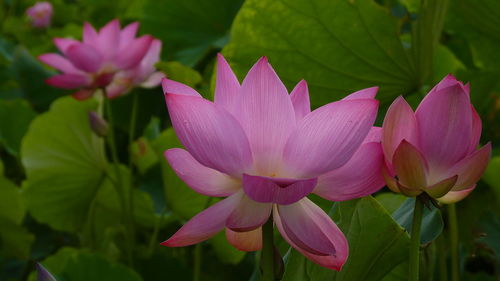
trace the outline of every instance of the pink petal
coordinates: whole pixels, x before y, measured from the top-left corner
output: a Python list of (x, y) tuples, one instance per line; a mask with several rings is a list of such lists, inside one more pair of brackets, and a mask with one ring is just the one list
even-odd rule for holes
[(247, 196), (244, 195), (238, 205), (231, 214), (228, 218), (226, 222), (226, 227), (230, 229), (235, 231), (244, 232), (254, 230), (258, 228), (264, 224), (269, 218), (271, 214), (272, 208), (272, 204), (268, 203), (261, 203), (254, 201)]
[(145, 81), (140, 84), (141, 87), (146, 88), (153, 88), (159, 85), (160, 85), (161, 82), (164, 77), (165, 79), (165, 75), (161, 72), (155, 72), (149, 76)]
[(65, 54), (67, 50), (71, 45), (76, 44), (82, 44), (78, 41), (73, 39), (63, 38), (54, 38), (53, 41), (56, 46), (61, 52), (61, 53)]
[(363, 143), (375, 142), (379, 143), (382, 141), (382, 137), (383, 131), (381, 127), (379, 127), (373, 126), (370, 130), (368, 134), (364, 140)]
[(241, 251), (257, 251), (262, 249), (262, 229), (260, 226), (259, 228), (246, 232), (236, 232), (226, 228), (226, 237), (229, 243), (236, 248)]
[(410, 197), (415, 197), (423, 193), (423, 190), (421, 189), (416, 188), (408, 186), (404, 184), (400, 181), (396, 181), (397, 187), (398, 190), (404, 195)]
[(333, 201), (344, 201), (369, 195), (381, 189), (385, 184), (382, 173), (382, 169), (384, 165), (384, 159), (382, 149), (380, 143), (371, 142), (363, 144), (348, 162), (344, 166), (320, 176), (318, 180), (318, 184), (312, 192), (326, 199)]
[(178, 148), (175, 148), (165, 151), (165, 157), (178, 176), (189, 186), (195, 191), (201, 194), (214, 197), (225, 197), (230, 195), (241, 189), (241, 182), (215, 170), (202, 165), (191, 156), (186, 150)]
[(252, 165), (252, 154), (248, 140), (243, 130), (237, 120), (223, 108), (211, 102), (199, 97), (185, 95), (167, 94), (166, 101), (172, 123), (177, 135), (181, 142), (196, 160), (203, 165), (233, 176), (241, 176), (242, 173)]
[(217, 56), (217, 73), (215, 91), (215, 95), (214, 99), (215, 103), (220, 105), (233, 114), (236, 110), (236, 101), (240, 91), (240, 84), (237, 78), (229, 65), (223, 56), (219, 53)]
[(252, 68), (242, 83), (241, 92), (238, 99), (239, 107), (236, 114), (242, 126), (248, 137), (251, 146), (256, 168), (258, 173), (262, 173), (277, 172), (282, 162), (282, 153), (284, 145), (288, 136), (295, 126), (295, 113), (289, 96), (285, 87), (270, 65), (265, 57), (259, 60)]
[(402, 96), (399, 96), (390, 106), (383, 121), (382, 144), (386, 159), (390, 162), (393, 158), (394, 152), (404, 138), (411, 143), (418, 145), (417, 124), (415, 114), (410, 106)]
[(462, 190), (458, 191), (454, 191), (452, 190), (442, 197), (437, 199), (440, 202), (446, 204), (450, 204), (458, 202), (466, 197), (475, 189), (476, 185), (473, 185), (473, 186), (467, 189)]
[[(137, 74), (134, 80), (135, 83), (142, 82), (147, 79), (151, 79), (152, 74), (156, 71), (155, 64), (160, 60), (160, 56), (162, 45), (161, 41), (155, 38), (151, 43), (151, 44), (147, 52), (137, 68)], [(154, 86), (158, 85), (161, 81), (161, 78), (159, 78)], [(163, 74), (160, 75), (163, 76)]]
[(306, 116), (297, 124), (297, 128), (289, 137), (285, 147), (283, 157), (287, 166), (287, 170), (298, 177), (315, 177), (342, 166), (349, 160), (370, 131), (377, 113), (378, 104), (377, 100), (365, 99), (350, 100), (340, 101), (328, 104), (317, 109)]
[(120, 34), (120, 48), (126, 47), (130, 42), (132, 42), (136, 35), (139, 27), (139, 22), (133, 22), (131, 23), (125, 27), (123, 29)]
[(73, 64), (61, 55), (53, 53), (49, 53), (47, 54), (43, 54), (38, 57), (38, 59), (46, 64), (63, 72), (68, 73), (78, 74), (82, 74), (82, 72), (73, 66)]
[(472, 113), (469, 98), (462, 85), (457, 84), (435, 91), (431, 91), (421, 103), (415, 113), (418, 124), (420, 141), (419, 146), (433, 171), (443, 171), (449, 168), (455, 163), (466, 156), (470, 146), (470, 141), (472, 137)]
[(89, 80), (87, 76), (75, 74), (59, 74), (61, 75), (56, 75), (49, 78), (45, 81), (47, 84), (58, 88), (69, 89), (73, 89), (85, 86), (88, 84)]
[(84, 23), (83, 32), (83, 43), (88, 44), (86, 45), (96, 46), (97, 44), (98, 38), (98, 34), (94, 28), (90, 23), (86, 22)]
[(423, 189), (427, 187), (427, 163), (424, 157), (418, 149), (406, 140), (403, 140), (394, 153), (392, 162), (398, 178), (400, 183), (409, 188), (417, 190)]
[(99, 31), (95, 47), (96, 47), (106, 60), (110, 60), (114, 58), (119, 46), (120, 40), (120, 25), (119, 20), (116, 19), (111, 21), (107, 24)]
[(435, 184), (429, 187), (425, 188), (425, 192), (429, 195), (434, 198), (438, 198), (443, 196), (451, 190), (457, 181), (458, 176), (454, 175)]
[(111, 99), (116, 98), (125, 94), (131, 89), (131, 85), (127, 83), (115, 82), (114, 80), (113, 82), (106, 86), (106, 91), (107, 97)]
[(178, 82), (165, 78), (163, 79), (162, 80), (162, 86), (164, 94), (169, 94), (182, 95), (200, 97), (201, 99), (201, 95), (195, 90), (190, 87)]
[(293, 105), (297, 122), (301, 120), (304, 117), (311, 112), (310, 105), (310, 101), (307, 83), (305, 80), (301, 80), (295, 87), (292, 91), (290, 95), (291, 100)]
[(480, 149), (469, 155), (465, 158), (456, 164), (449, 170), (448, 175), (458, 175), (458, 179), (454, 187), (453, 186), (453, 191), (458, 191), (466, 189), (476, 184), (484, 173), (488, 165), (491, 155), (491, 143), (488, 143)]
[(368, 88), (360, 90), (349, 95), (342, 99), (343, 100), (362, 99), (374, 99), (379, 89), (379, 87), (370, 87), (372, 88)]
[(245, 174), (243, 176), (243, 188), (245, 192), (249, 197), (258, 202), (269, 203), (274, 203), (286, 205), (294, 203), (305, 197), (313, 190), (317, 183), (317, 179), (289, 179), (257, 176)]
[(88, 45), (84, 44), (75, 44), (70, 46), (67, 50), (66, 54), (68, 58), (74, 66), (86, 72), (95, 72), (100, 69), (102, 62), (102, 56), (92, 47)]
[(479, 144), (482, 131), (482, 123), (479, 115), (473, 106), (471, 104), (472, 120), (472, 134), (470, 146), (468, 151), (468, 155), (469, 154), (476, 150)]
[(220, 231), (224, 229), (226, 220), (237, 205), (241, 199), (242, 193), (240, 192), (234, 194), (227, 198), (213, 205), (212, 206), (196, 215), (183, 226), (171, 237), (167, 240), (161, 243), (161, 245), (169, 247), (179, 247), (192, 245), (208, 239)]
[(150, 35), (146, 35), (139, 38), (135, 39), (129, 44), (121, 49), (119, 51), (115, 59), (116, 66), (121, 69), (127, 69), (135, 67), (139, 64), (144, 57), (148, 50), (154, 38)]
[(320, 208), (308, 199), (304, 199), (292, 205), (286, 206), (276, 206), (274, 212), (274, 219), (278, 228), (284, 239), (299, 251), (314, 262), (326, 267), (339, 270), (345, 262), (347, 258), (349, 250), (348, 243), (344, 235), (327, 214)]
[(81, 89), (71, 95), (76, 99), (79, 100), (85, 100), (93, 96), (95, 89), (87, 89), (83, 88), (85, 89)]

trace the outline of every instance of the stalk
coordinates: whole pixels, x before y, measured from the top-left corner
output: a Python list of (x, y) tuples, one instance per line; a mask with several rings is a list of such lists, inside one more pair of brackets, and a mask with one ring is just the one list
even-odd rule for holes
[(423, 211), (423, 202), (417, 197), (415, 201), (414, 213), (412, 226), (410, 246), (409, 261), (409, 281), (419, 281), (419, 274), (420, 252), (420, 235), (422, 219)]
[(451, 265), (451, 281), (459, 281), (459, 268), (458, 245), (458, 230), (457, 221), (456, 208), (455, 204), (448, 204), (448, 221), (449, 227), (450, 243)]
[(261, 281), (275, 281), (274, 245), (273, 224), (272, 218), (268, 218), (270, 219), (264, 224), (262, 229), (263, 231), (263, 248), (261, 254), (261, 262), (260, 260), (261, 268)]

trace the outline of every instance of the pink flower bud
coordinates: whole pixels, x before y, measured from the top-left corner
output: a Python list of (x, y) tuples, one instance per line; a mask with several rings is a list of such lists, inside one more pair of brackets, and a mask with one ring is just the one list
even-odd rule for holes
[(95, 134), (101, 137), (105, 137), (107, 135), (108, 131), (108, 125), (106, 121), (97, 113), (93, 111), (89, 111), (88, 114), (90, 127)]
[(30, 19), (33, 26), (39, 28), (45, 28), (49, 26), (51, 22), (51, 19), (53, 14), (53, 10), (52, 5), (48, 2), (37, 2), (35, 5), (27, 9), (26, 13), (27, 15)]

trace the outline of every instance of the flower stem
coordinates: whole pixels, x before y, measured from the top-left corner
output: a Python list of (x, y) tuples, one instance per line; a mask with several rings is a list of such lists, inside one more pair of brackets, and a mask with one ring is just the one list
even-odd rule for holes
[[(136, 124), (137, 120), (138, 96), (133, 90), (132, 93), (132, 97), (133, 99), (132, 104), (130, 124), (129, 130), (128, 149), (129, 149), (128, 154), (128, 169), (130, 174), (130, 178), (129, 180), (130, 184), (129, 193), (129, 216), (130, 222), (132, 226), (135, 224), (134, 211), (134, 176), (132, 166), (132, 158), (131, 147), (135, 137)], [(131, 237), (135, 242), (135, 230), (132, 228), (133, 232), (131, 233)]]
[(448, 220), (450, 240), (451, 268), (451, 281), (459, 281), (459, 267), (458, 244), (458, 230), (457, 221), (456, 208), (455, 204), (448, 204)]
[(270, 217), (269, 220), (264, 224), (262, 229), (263, 231), (262, 236), (263, 234), (263, 248), (261, 254), (261, 259), (260, 263), (261, 267), (261, 281), (273, 281), (275, 280), (274, 247), (273, 221)]
[(447, 281), (448, 279), (448, 274), (446, 257), (447, 250), (446, 252), (445, 237), (443, 232), (437, 239), (436, 242), (437, 249), (439, 261), (439, 271), (440, 281)]
[(199, 243), (195, 246), (194, 253), (194, 268), (193, 281), (200, 281), (201, 275), (202, 249), (202, 245), (203, 244)]
[(409, 261), (409, 281), (419, 281), (419, 274), (420, 252), (420, 235), (422, 218), (423, 210), (423, 202), (417, 197), (415, 201), (413, 220), (411, 234), (410, 250)]

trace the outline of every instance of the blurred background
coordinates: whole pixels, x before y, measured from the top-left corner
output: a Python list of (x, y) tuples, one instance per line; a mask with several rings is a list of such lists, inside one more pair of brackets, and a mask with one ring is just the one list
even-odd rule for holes
[[(151, 34), (163, 42), (161, 61), (155, 66), (171, 79), (190, 85), (207, 98), (212, 98), (214, 85), (213, 72), (217, 52), (222, 52), (241, 80), (258, 58), (265, 54), (289, 90), (302, 78), (308, 81), (313, 107), (318, 107), (362, 88), (380, 86), (378, 98), (381, 102), (378, 126), (393, 99), (402, 94), (415, 107), (429, 90), (447, 74), (452, 73), (460, 80), (471, 83), (471, 98), (483, 121), (482, 145), (490, 140), (494, 147), (492, 160), (486, 173), (474, 192), (458, 205), (460, 270), (463, 281), (500, 281), (500, 20), (500, 0), (276, 0), (52, 0), (53, 14), (50, 26), (39, 28), (32, 25), (25, 11), (36, 2), (29, 0), (0, 0), (0, 280), (35, 280), (35, 262), (40, 262), (61, 280), (71, 281), (234, 280), (258, 280), (258, 254), (237, 251), (228, 244), (223, 233), (197, 246), (173, 249), (159, 246), (188, 219), (215, 201), (194, 192), (178, 179), (163, 158), (163, 150), (180, 146), (170, 125), (161, 89), (132, 89), (138, 97), (138, 121), (133, 133), (133, 144), (128, 147), (132, 93), (112, 101), (120, 159), (126, 163), (130, 151), (134, 163), (124, 172), (133, 174), (132, 182), (125, 183), (133, 199), (135, 231), (133, 250), (127, 257), (125, 249), (124, 227), (115, 192), (103, 175), (107, 160), (101, 146), (92, 140), (87, 111), (96, 109), (95, 100), (77, 101), (68, 96), (73, 92), (50, 87), (43, 81), (57, 72), (37, 60), (37, 55), (57, 51), (52, 41), (55, 36), (81, 39), (83, 22), (89, 22), (97, 28), (116, 18), (124, 25), (133, 21), (140, 21), (139, 34)], [(388, 265), (384, 274), (348, 277), (331, 273), (317, 273), (306, 261), (294, 259), (286, 244), (279, 240), (280, 252), (292, 261), (284, 280), (375, 280), (393, 281), (406, 280), (406, 252), (391, 252), (393, 258), (380, 258), (382, 249), (359, 254)], [(434, 209), (426, 213), (422, 280), (449, 281), (449, 253), (446, 210)], [(392, 227), (406, 227), (409, 223), (404, 214), (411, 202), (385, 188), (375, 195), (376, 211)], [(334, 203), (312, 198), (326, 210), (330, 210)], [(372, 225), (362, 226), (360, 231), (368, 241)], [(351, 264), (345, 270), (365, 269), (369, 264)], [(357, 200), (353, 206), (363, 207)]]

